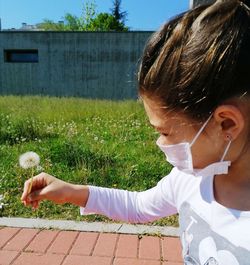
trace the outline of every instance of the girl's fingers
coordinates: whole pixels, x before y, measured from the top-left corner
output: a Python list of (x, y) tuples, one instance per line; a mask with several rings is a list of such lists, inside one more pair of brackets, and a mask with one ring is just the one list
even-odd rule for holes
[(28, 198), (29, 200), (29, 194), (30, 194), (35, 191), (41, 189), (46, 186), (47, 186), (47, 175), (46, 177), (45, 173), (40, 173), (39, 175), (35, 176), (34, 177), (27, 180), (24, 184), (23, 195), (22, 193), (21, 199), (24, 203), (25, 200), (26, 202)]
[(31, 204), (33, 209), (37, 209), (39, 205), (39, 201), (33, 201)]
[(22, 201), (27, 201), (27, 197), (29, 193), (29, 189), (31, 181), (31, 179), (27, 180), (24, 184), (24, 188), (21, 198)]
[(46, 190), (44, 189), (38, 189), (40, 190), (36, 190), (30, 193), (27, 198), (30, 202), (33, 202), (42, 200), (46, 198)]
[(28, 195), (30, 193), (32, 189), (33, 179), (34, 178), (31, 178), (28, 189)]
[[(58, 189), (58, 184), (55, 184), (57, 179), (56, 178), (45, 173), (40, 173), (40, 174), (31, 178), (25, 182), (24, 187), (23, 193), (21, 197), (21, 199), (25, 206), (30, 205), (34, 208), (36, 208), (39, 206), (39, 202), (45, 199), (52, 200), (54, 200), (54, 195)], [(30, 189), (31, 185), (32, 187), (30, 191)]]

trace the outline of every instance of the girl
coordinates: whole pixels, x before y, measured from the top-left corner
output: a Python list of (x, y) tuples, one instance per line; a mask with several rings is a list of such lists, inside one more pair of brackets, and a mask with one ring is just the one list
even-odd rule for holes
[(249, 115), (250, 111), (250, 14), (249, 1), (229, 0), (218, 0), (214, 4), (204, 5), (184, 13), (173, 19), (152, 36), (145, 49), (139, 72), (139, 92), (150, 122), (160, 134), (157, 144), (166, 155), (168, 162), (174, 166), (169, 175), (165, 177), (152, 189), (142, 192), (134, 192), (90, 186), (73, 185), (62, 181), (45, 173), (38, 174), (33, 181), (32, 192), (28, 195), (29, 179), (25, 184), (22, 199), (25, 205), (37, 207), (40, 201), (46, 199), (59, 203), (69, 202), (81, 206), (81, 214), (95, 213), (104, 214), (111, 218), (136, 223), (144, 223), (179, 212), (184, 264), (250, 265), (250, 145), (249, 141), (250, 127)]

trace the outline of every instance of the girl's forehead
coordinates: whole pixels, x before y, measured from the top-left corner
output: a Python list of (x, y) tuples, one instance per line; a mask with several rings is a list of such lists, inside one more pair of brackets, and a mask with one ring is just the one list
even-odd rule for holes
[(144, 101), (143, 102), (146, 113), (149, 119), (150, 124), (157, 129), (162, 129), (168, 127), (183, 126), (190, 125), (194, 122), (191, 120), (185, 115), (179, 112), (172, 110), (169, 109), (158, 102), (147, 98), (142, 100)]

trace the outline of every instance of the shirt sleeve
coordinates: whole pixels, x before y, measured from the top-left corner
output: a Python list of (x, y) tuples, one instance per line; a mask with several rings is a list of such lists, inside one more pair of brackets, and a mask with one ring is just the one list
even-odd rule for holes
[(175, 173), (172, 170), (169, 175), (165, 177), (154, 187), (148, 190), (141, 192), (135, 192), (124, 190), (89, 186), (89, 198), (86, 207), (80, 209), (82, 215), (91, 214), (101, 214), (113, 219), (133, 223), (145, 223), (177, 213), (175, 202), (173, 189), (171, 183), (171, 179)]

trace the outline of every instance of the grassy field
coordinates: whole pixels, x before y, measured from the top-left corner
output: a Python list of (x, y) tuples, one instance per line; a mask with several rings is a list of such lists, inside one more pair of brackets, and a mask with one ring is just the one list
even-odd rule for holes
[[(35, 173), (37, 174), (42, 170), (59, 178), (73, 183), (94, 185), (140, 191), (145, 190), (153, 186), (171, 170), (165, 160), (164, 155), (154, 143), (158, 136), (149, 125), (141, 103), (134, 101), (123, 101), (119, 102), (90, 100), (71, 98), (27, 97), (1, 96), (0, 102), (0, 194), (4, 195), (4, 208), (0, 210), (0, 216), (37, 217), (51, 219), (90, 220), (98, 220), (110, 222), (106, 217), (95, 215), (82, 218), (79, 213), (79, 208), (68, 204), (62, 205), (56, 205), (47, 201), (43, 202), (38, 210), (34, 211), (23, 206), (20, 201), (23, 184), (27, 177), (27, 171), (21, 169), (18, 163), (19, 156), (24, 152), (31, 151), (38, 153), (41, 159), (41, 169)], [(178, 225), (177, 216), (172, 216), (153, 223), (159, 225)]]

